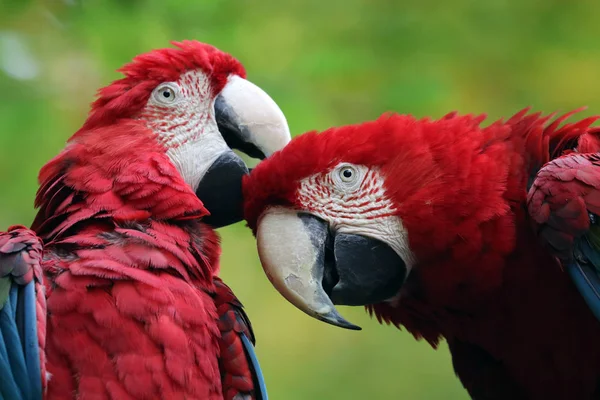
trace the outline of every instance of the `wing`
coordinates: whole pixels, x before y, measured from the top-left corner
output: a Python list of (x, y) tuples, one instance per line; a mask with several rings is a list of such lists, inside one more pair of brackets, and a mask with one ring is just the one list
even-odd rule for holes
[(254, 349), (254, 336), (250, 322), (241, 305), (229, 287), (224, 284), (219, 278), (215, 277), (214, 282), (216, 290), (215, 302), (219, 316), (219, 328), (221, 335), (219, 344), (220, 348), (220, 358), (219, 362), (223, 389), (224, 400), (268, 400), (264, 379)]
[(528, 212), (537, 225), (538, 234), (560, 260), (593, 313), (600, 321), (600, 153), (573, 153), (556, 159), (547, 164), (538, 172), (528, 195)]
[(13, 226), (6, 232), (0, 232), (0, 326), (0, 398), (13, 400), (42, 399), (42, 388), (45, 384), (45, 367), (43, 350), (45, 338), (45, 297), (41, 285), (42, 276), (41, 272), (42, 242), (33, 231), (21, 226)]

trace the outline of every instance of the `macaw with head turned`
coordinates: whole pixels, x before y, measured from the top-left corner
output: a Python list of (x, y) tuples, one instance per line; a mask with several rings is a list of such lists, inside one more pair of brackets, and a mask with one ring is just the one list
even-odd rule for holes
[(264, 385), (253, 349), (253, 335), (247, 316), (231, 290), (218, 278), (220, 246), (215, 228), (239, 221), (242, 217), (241, 182), (249, 170), (233, 148), (262, 159), (283, 147), (291, 138), (283, 112), (265, 92), (245, 79), (245, 70), (237, 59), (211, 46), (194, 41), (183, 41), (174, 48), (155, 50), (139, 56), (120, 70), (125, 76), (100, 90), (85, 123), (69, 140), (64, 150), (42, 168), (36, 206), (40, 209), (30, 230), (19, 225), (0, 235), (0, 398), (9, 399), (194, 399), (233, 400), (267, 399)]
[(244, 180), (245, 216), (256, 236), (260, 258), (269, 279), (285, 298), (312, 317), (346, 328), (358, 329), (339, 314), (334, 305), (366, 306), (378, 319), (404, 328), (436, 346), (440, 339), (447, 339), (456, 373), (474, 399), (591, 399), (600, 397), (600, 284), (600, 129), (590, 127), (595, 117), (560, 126), (569, 114), (551, 122), (552, 116), (524, 112), (482, 128), (485, 116), (450, 114), (438, 120), (419, 119), (406, 115), (385, 115), (375, 121), (303, 134), (260, 165)]

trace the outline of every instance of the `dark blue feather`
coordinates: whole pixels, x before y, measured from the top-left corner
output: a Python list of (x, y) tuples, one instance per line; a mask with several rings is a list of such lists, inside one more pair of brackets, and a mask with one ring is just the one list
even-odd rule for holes
[(22, 344), (19, 336), (17, 323), (14, 317), (18, 303), (18, 293), (16, 299), (16, 304), (12, 302), (13, 298), (13, 292), (18, 292), (18, 286), (13, 284), (11, 288), (11, 295), (0, 312), (0, 329), (7, 354), (7, 364), (5, 363), (1, 366), (0, 375), (6, 374), (11, 376), (18, 391), (18, 396), (14, 397), (16, 393), (11, 393), (10, 399), (26, 399), (30, 398), (28, 391), (28, 380), (22, 348)]
[(0, 392), (5, 399), (23, 399), (22, 395), (13, 376), (13, 371), (11, 366), (3, 332), (4, 330), (4, 322), (6, 319), (6, 314), (12, 312), (10, 305), (10, 297), (9, 299), (1, 311), (0, 309)]
[[(590, 240), (591, 240), (591, 237), (585, 236), (578, 240), (576, 246), (577, 251), (582, 255), (586, 263), (591, 263), (595, 271), (600, 271), (600, 249), (596, 249)], [(595, 229), (593, 233), (595, 235)], [(592, 234), (592, 232), (589, 233)]]
[(11, 285), (11, 289), (9, 293), (10, 299), (10, 304), (12, 304), (12, 318), (15, 319), (16, 317), (16, 306), (18, 298), (18, 293), (16, 285)]
[(597, 274), (593, 269), (586, 265), (580, 264), (576, 262), (571, 262), (567, 267), (568, 272), (576, 286), (592, 312), (599, 321), (600, 319), (600, 280)]
[(41, 377), (37, 331), (36, 302), (34, 281), (23, 287), (13, 283), (5, 303), (0, 311), (0, 399), (21, 400), (37, 400), (42, 399)]
[(245, 352), (248, 359), (250, 360), (254, 378), (255, 378), (256, 396), (256, 400), (268, 400), (268, 396), (265, 381), (252, 343), (248, 337), (245, 334), (241, 333), (241, 337)]
[(19, 288), (22, 294), (23, 304), (23, 338), (22, 336), (23, 349), (31, 391), (33, 399), (42, 398), (41, 372), (39, 346), (37, 324), (36, 301), (35, 283), (32, 281), (24, 287)]
[(600, 252), (594, 245), (597, 227), (593, 225), (587, 235), (580, 238), (576, 241), (574, 259), (566, 265), (567, 270), (572, 280), (592, 312), (599, 321), (600, 319), (600, 277), (597, 272), (600, 271)]

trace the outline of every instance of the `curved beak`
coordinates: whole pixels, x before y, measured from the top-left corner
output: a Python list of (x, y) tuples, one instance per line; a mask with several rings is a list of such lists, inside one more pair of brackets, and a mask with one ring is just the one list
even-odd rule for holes
[(401, 257), (390, 247), (377, 239), (364, 236), (332, 231), (326, 222), (316, 216), (282, 207), (272, 207), (265, 212), (259, 220), (256, 233), (259, 256), (266, 274), (273, 285), (284, 297), (298, 308), (313, 317), (328, 323), (348, 329), (359, 329), (361, 328), (345, 320), (336, 309), (334, 305), (364, 305), (378, 303), (389, 299), (398, 293), (406, 277), (406, 266)]
[(229, 148), (217, 157), (205, 174), (199, 184), (196, 193), (210, 213), (203, 221), (217, 228), (241, 221), (243, 216), (242, 178), (249, 171), (243, 160), (230, 149), (236, 149), (254, 158), (264, 159), (285, 146), (291, 139), (289, 128), (284, 114), (274, 101), (259, 87), (236, 75), (230, 75), (227, 83), (215, 101), (214, 109), (216, 122), (219, 130)]

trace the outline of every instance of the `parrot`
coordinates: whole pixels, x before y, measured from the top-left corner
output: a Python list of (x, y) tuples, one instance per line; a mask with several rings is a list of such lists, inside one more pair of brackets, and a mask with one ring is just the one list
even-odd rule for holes
[(251, 324), (238, 298), (218, 276), (221, 250), (218, 228), (243, 220), (242, 178), (250, 170), (235, 150), (263, 160), (292, 140), (284, 113), (268, 94), (246, 79), (245, 69), (237, 59), (211, 45), (193, 40), (183, 40), (170, 47), (142, 53), (118, 70), (123, 76), (100, 90), (84, 123), (68, 140), (64, 149), (41, 168), (35, 204), (38, 211), (30, 228), (15, 224), (0, 236), (0, 399), (169, 399), (251, 400), (267, 399), (266, 385), (253, 347), (255, 342)]
[(568, 123), (567, 119), (580, 110), (565, 114), (532, 112), (528, 107), (509, 118), (486, 123), (487, 115), (450, 113), (438, 119), (388, 112), (375, 120), (301, 134), (254, 169), (243, 181), (244, 216), (255, 236), (260, 260), (270, 282), (284, 298), (311, 317), (346, 329), (362, 329), (343, 318), (335, 306), (363, 306), (382, 323), (397, 326), (437, 348), (441, 340), (447, 341), (454, 371), (473, 400), (519, 399), (600, 399), (600, 129), (592, 116)]

